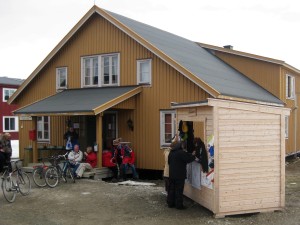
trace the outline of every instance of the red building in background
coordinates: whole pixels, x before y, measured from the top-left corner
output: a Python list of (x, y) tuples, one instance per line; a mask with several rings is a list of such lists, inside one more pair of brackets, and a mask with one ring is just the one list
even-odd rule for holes
[(14, 111), (17, 107), (18, 106), (13, 104), (8, 106), (7, 101), (12, 94), (16, 91), (18, 87), (22, 84), (23, 80), (21, 79), (4, 77), (0, 77), (0, 133), (4, 133), (7, 132), (11, 134), (11, 140), (17, 140), (19, 139), (18, 130), (18, 117), (13, 115), (12, 111)]

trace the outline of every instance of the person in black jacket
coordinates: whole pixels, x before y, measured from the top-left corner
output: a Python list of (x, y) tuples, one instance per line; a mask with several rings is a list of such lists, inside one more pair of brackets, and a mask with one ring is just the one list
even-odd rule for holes
[(195, 152), (191, 153), (186, 152), (182, 150), (181, 142), (177, 142), (171, 150), (168, 157), (169, 169), (169, 190), (167, 198), (167, 203), (170, 208), (176, 207), (178, 209), (186, 209), (183, 205), (183, 196), (184, 184), (186, 177), (186, 169), (187, 163), (193, 162), (196, 158), (195, 156)]

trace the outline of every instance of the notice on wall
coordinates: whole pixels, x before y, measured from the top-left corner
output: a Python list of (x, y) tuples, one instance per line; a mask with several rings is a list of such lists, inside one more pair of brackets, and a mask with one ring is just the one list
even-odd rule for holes
[(201, 167), (199, 163), (194, 161), (194, 162), (188, 164), (187, 167), (187, 177), (186, 182), (191, 184), (194, 188), (201, 189)]

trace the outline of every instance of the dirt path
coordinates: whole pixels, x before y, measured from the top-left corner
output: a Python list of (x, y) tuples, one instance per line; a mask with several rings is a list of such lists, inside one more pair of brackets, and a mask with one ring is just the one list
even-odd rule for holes
[(163, 188), (163, 183), (161, 180), (151, 181), (146, 181), (155, 183), (155, 186), (127, 186), (96, 180), (91, 180), (85, 179), (79, 180), (74, 184), (61, 184), (54, 189), (48, 188), (41, 189), (34, 186), (29, 196), (22, 196), (18, 194), (15, 202), (11, 204), (7, 203), (4, 198), (2, 193), (0, 193), (0, 225), (10, 225), (8, 224), (21, 225), (79, 225), (83, 224), (90, 225), (98, 224), (109, 225), (141, 224), (146, 225), (155, 224), (168, 225), (184, 224), (237, 225), (284, 225), (300, 225), (300, 159), (290, 162), (286, 167), (286, 208), (284, 212), (264, 213), (260, 213), (248, 215), (231, 216), (220, 219), (214, 219), (211, 212), (190, 200), (186, 198), (184, 203), (189, 209), (181, 211), (167, 208), (165, 203), (166, 197), (162, 194)]

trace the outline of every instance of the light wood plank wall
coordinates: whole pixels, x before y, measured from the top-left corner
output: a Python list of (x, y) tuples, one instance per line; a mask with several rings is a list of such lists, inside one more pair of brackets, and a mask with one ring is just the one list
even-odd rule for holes
[(239, 110), (233, 109), (219, 108), (219, 115), (218, 119), (219, 127), (219, 147), (218, 152), (219, 156), (218, 160), (219, 182), (219, 212), (245, 211), (250, 210), (279, 207), (281, 206), (280, 197), (281, 189), (280, 185), (281, 173), (281, 151), (280, 147), (281, 137), (280, 131), (281, 121), (280, 115)]

